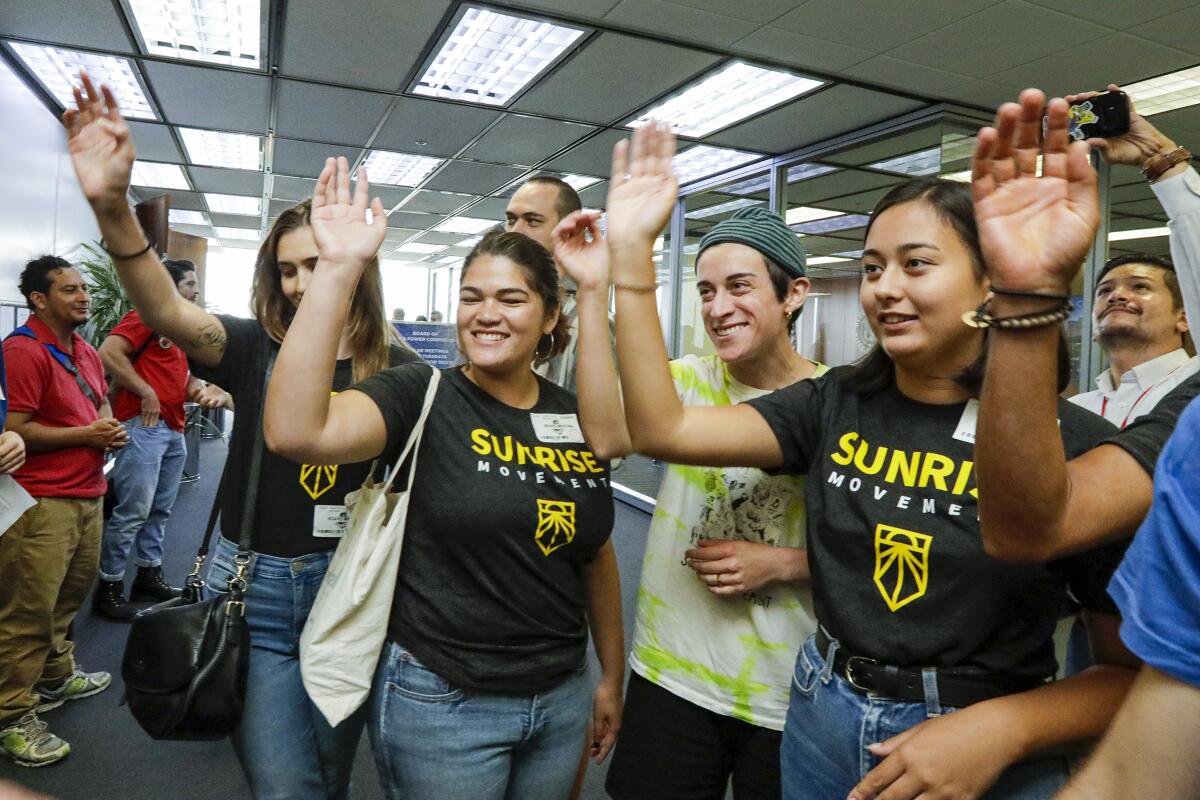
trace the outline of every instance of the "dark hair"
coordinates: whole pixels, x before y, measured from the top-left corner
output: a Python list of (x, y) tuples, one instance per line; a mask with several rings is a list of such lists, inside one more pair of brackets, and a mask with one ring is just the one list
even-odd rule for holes
[(1119, 256), (1109, 259), (1100, 270), (1096, 278), (1097, 286), (1109, 272), (1119, 267), (1131, 264), (1142, 264), (1164, 270), (1163, 278), (1164, 282), (1171, 294), (1174, 311), (1183, 308), (1183, 300), (1173, 262), (1169, 258), (1142, 253)]
[(195, 272), (195, 266), (192, 261), (185, 259), (165, 259), (161, 262), (170, 274), (173, 281), (177, 286), (183, 280), (188, 272)]
[[(874, 223), (882, 213), (898, 205), (919, 200), (929, 204), (945, 222), (951, 225), (970, 254), (976, 278), (981, 281), (986, 275), (986, 267), (982, 252), (974, 211), (970, 184), (927, 177), (909, 180), (896, 186), (879, 201), (872, 212), (864, 233), (864, 243)], [(869, 353), (855, 363), (849, 382), (851, 388), (859, 394), (874, 394), (893, 385), (895, 373), (894, 364), (881, 345), (876, 343)], [(986, 343), (978, 358), (956, 377), (956, 382), (972, 394), (977, 394), (981, 386), (986, 362)]]
[(27, 306), (30, 310), (36, 310), (31, 300), (31, 294), (37, 291), (47, 295), (53, 282), (52, 273), (67, 268), (72, 268), (71, 263), (60, 257), (52, 255), (44, 255), (28, 262), (21, 273), (19, 280), (19, 290), (26, 300)]
[(558, 177), (549, 175), (539, 175), (529, 179), (525, 185), (536, 183), (554, 186), (558, 192), (555, 204), (556, 212), (560, 220), (582, 208), (582, 203), (577, 191), (564, 180)]
[[(483, 255), (507, 258), (519, 267), (533, 291), (542, 299), (545, 315), (549, 315), (560, 309), (560, 288), (558, 272), (550, 253), (539, 243), (522, 233), (500, 231), (489, 232), (475, 246), (465, 260), (460, 275), (460, 284), (464, 280), (474, 260)], [(570, 341), (569, 324), (565, 316), (560, 314), (556, 324), (550, 334), (550, 345), (543, 354), (540, 339), (535, 354), (534, 362), (540, 364), (550, 361), (565, 351)]]
[[(768, 275), (776, 297), (778, 301), (783, 302), (786, 298), (792, 282), (795, 278), (772, 260), (764, 256)], [(803, 304), (788, 315), (787, 330), (789, 337), (793, 335), (796, 323), (803, 310)]]

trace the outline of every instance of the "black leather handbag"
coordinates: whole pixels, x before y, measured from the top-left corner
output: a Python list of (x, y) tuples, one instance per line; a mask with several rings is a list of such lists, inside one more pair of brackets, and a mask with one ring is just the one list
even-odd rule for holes
[(127, 701), (135, 720), (152, 738), (162, 740), (218, 740), (232, 733), (241, 720), (249, 663), (250, 639), (244, 616), (251, 554), (249, 548), (263, 442), (261, 420), (250, 462), (247, 502), (243, 509), (235, 576), (229, 580), (229, 592), (204, 599), (204, 582), (200, 574), (215, 527), (228, 474), (225, 469), (209, 519), (206, 534), (181, 596), (143, 610), (134, 617), (121, 666)]

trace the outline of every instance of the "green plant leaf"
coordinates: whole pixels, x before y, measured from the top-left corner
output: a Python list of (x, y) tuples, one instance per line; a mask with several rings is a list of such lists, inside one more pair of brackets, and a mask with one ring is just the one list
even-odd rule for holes
[(132, 304), (119, 280), (112, 260), (97, 242), (81, 245), (88, 255), (79, 264), (85, 276), (91, 301), (89, 322), (80, 332), (89, 343), (98, 348), (111, 330), (132, 308)]

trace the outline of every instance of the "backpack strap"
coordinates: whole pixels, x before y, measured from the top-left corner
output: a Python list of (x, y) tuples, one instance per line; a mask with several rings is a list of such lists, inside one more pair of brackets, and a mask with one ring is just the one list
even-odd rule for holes
[[(81, 375), (71, 355), (61, 350), (57, 345), (50, 343), (42, 343), (54, 360), (70, 373), (86, 399), (98, 410), (102, 404), (92, 388)], [(25, 324), (12, 331), (6, 339), (15, 336), (27, 337), (37, 340), (36, 334)]]

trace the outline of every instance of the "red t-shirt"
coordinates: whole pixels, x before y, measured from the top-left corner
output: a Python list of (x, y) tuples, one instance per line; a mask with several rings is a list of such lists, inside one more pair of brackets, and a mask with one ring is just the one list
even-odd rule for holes
[[(98, 409), (84, 394), (71, 373), (60, 364), (44, 345), (57, 343), (56, 336), (35, 316), (31, 316), (26, 323), (38, 338), (11, 336), (3, 342), (9, 394), (9, 412), (32, 413), (32, 421), (48, 427), (85, 427), (99, 418)], [(90, 498), (102, 496), (107, 489), (103, 470), (103, 452), (92, 447), (80, 446), (39, 453), (28, 451), (25, 464), (12, 475), (24, 489), (35, 497), (67, 497)], [(77, 334), (72, 333), (73, 360), (79, 373), (102, 403), (107, 392), (103, 367), (97, 352)]]
[[(168, 339), (156, 335), (140, 318), (137, 311), (129, 311), (111, 331), (109, 335), (120, 335), (133, 345), (132, 357), (139, 350), (143, 351), (133, 363), (136, 373), (152, 387), (161, 404), (161, 417), (172, 430), (183, 432), (185, 421), (183, 405), (185, 401), (189, 369), (186, 355)], [(141, 414), (141, 398), (124, 387), (118, 389), (113, 410), (117, 420), (125, 421)]]

